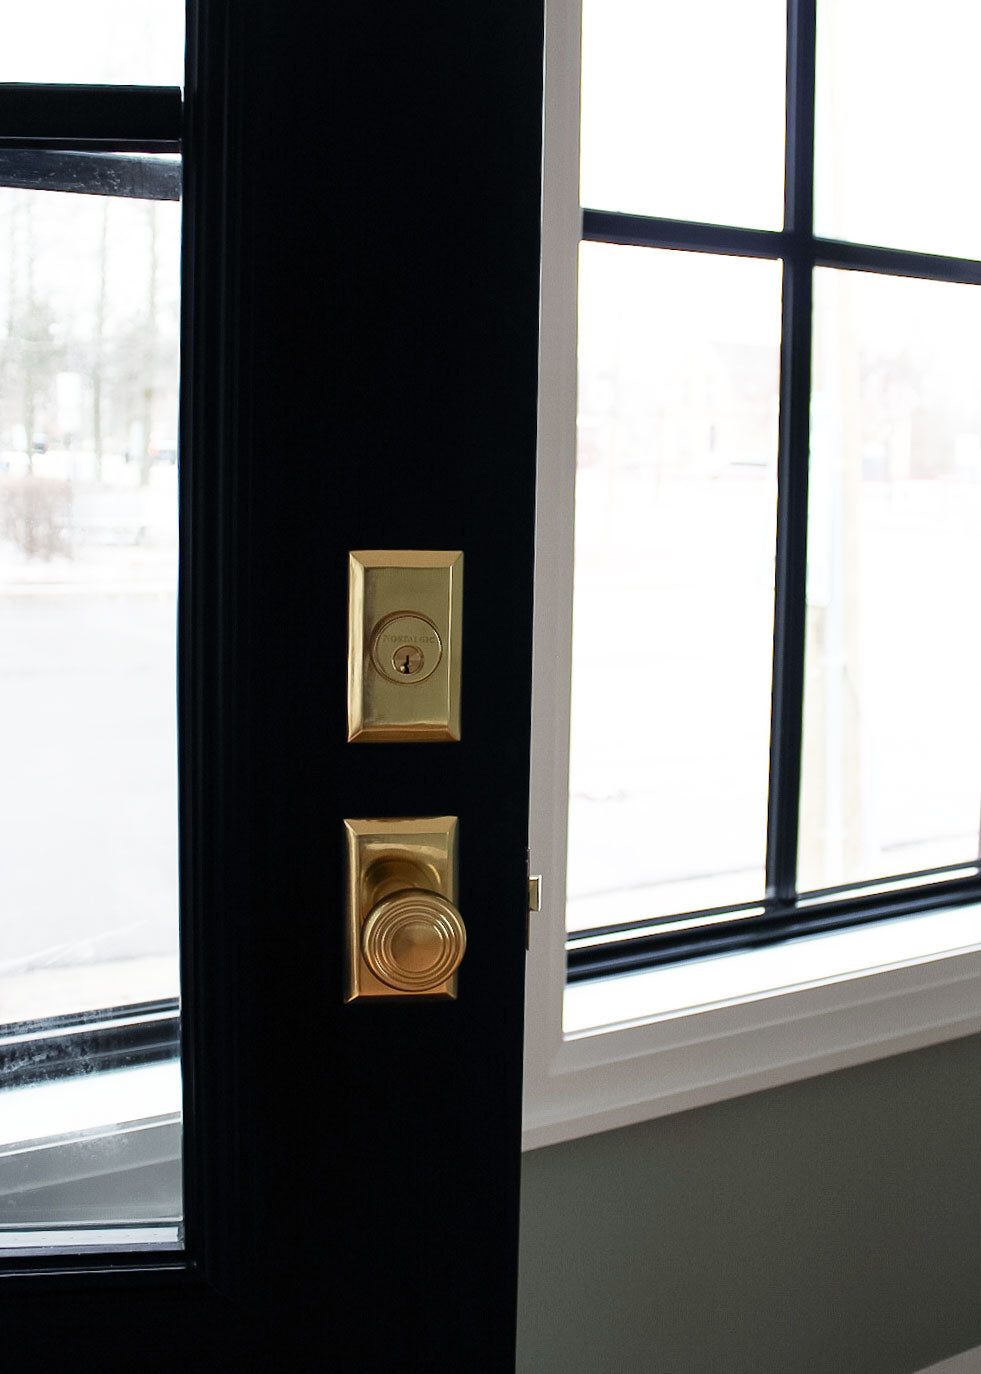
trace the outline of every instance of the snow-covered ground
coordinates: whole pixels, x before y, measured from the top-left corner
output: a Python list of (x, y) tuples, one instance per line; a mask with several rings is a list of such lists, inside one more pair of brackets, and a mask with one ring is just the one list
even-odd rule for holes
[(136, 466), (119, 464), (117, 480), (99, 487), (84, 481), (73, 481), (63, 553), (29, 558), (9, 537), (0, 542), (0, 892), (0, 1022), (176, 993), (177, 906), (176, 653), (176, 473), (172, 465), (156, 465), (149, 486), (139, 487)]

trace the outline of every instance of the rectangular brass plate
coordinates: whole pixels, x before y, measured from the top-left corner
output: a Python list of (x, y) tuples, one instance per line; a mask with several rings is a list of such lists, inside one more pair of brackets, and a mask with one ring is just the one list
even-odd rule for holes
[(418, 996), (441, 999), (456, 997), (457, 978), (455, 974), (440, 986), (424, 994), (399, 992), (375, 977), (361, 956), (361, 928), (374, 903), (386, 894), (384, 878), (379, 882), (379, 874), (391, 873), (390, 884), (394, 887), (402, 884), (398, 876), (401, 866), (408, 864), (423, 872), (426, 886), (453, 902), (457, 902), (456, 861), (456, 816), (441, 816), (409, 819), (348, 819), (344, 821), (347, 856), (346, 935), (347, 955), (347, 982), (345, 1000)]
[(356, 550), (349, 554), (348, 739), (354, 741), (413, 741), (460, 740), (460, 706), (463, 554), (457, 551), (392, 550)]

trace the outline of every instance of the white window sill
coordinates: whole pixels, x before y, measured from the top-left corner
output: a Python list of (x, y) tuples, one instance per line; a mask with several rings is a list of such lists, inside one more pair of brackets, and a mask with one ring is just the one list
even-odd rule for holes
[(529, 971), (524, 1148), (531, 1149), (646, 1120), (981, 1031), (981, 907), (973, 906), (920, 914), (648, 971), (573, 985), (565, 993), (564, 1031), (557, 1032), (555, 929), (540, 928)]
[(753, 950), (746, 950), (640, 972), (570, 985), (565, 994), (563, 1028), (567, 1036), (700, 1013), (761, 998), (773, 999), (813, 988), (958, 955), (981, 947), (981, 908), (971, 906), (926, 913), (878, 923), (821, 933)]
[(58, 1254), (72, 1255), (172, 1251), (181, 1250), (179, 1226), (88, 1227), (47, 1230), (27, 1228), (20, 1232), (12, 1230), (0, 1232), (0, 1255), (21, 1259)]

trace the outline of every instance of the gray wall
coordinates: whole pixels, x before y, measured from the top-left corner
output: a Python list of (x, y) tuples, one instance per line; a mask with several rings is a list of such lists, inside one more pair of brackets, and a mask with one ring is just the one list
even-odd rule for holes
[(529, 1153), (524, 1157), (518, 1374), (867, 1374), (908, 1374), (981, 1342), (981, 1037), (971, 1037), (685, 1113)]

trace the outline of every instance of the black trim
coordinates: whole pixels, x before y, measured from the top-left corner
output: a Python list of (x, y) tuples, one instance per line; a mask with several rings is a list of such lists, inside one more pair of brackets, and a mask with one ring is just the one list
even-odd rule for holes
[(774, 260), (791, 259), (808, 266), (828, 267), (966, 284), (981, 285), (981, 260), (937, 255), (918, 251), (794, 234), (783, 231), (753, 229), (587, 209), (582, 210), (582, 235), (583, 241)]
[(643, 246), (772, 259), (778, 259), (786, 252), (787, 238), (781, 231), (751, 229), (585, 208), (582, 212), (582, 238), (587, 241), (634, 246)]
[(174, 1252), (138, 1250), (131, 1251), (113, 1250), (104, 1252), (54, 1253), (49, 1257), (35, 1254), (18, 1258), (14, 1251), (9, 1258), (0, 1255), (0, 1292), (14, 1300), (38, 1295), (45, 1299), (55, 1295), (64, 1303), (69, 1280), (71, 1293), (86, 1295), (105, 1291), (130, 1293), (160, 1286), (162, 1282), (192, 1288), (200, 1287), (200, 1278), (183, 1259), (168, 1258)]
[(815, 238), (809, 251), (814, 266), (827, 267), (966, 284), (981, 285), (981, 261), (969, 258), (947, 257), (922, 252), (818, 238)]
[(179, 161), (162, 160), (158, 157), (29, 148), (0, 148), (0, 187), (31, 189), (150, 200), (180, 201), (182, 172)]
[(815, 0), (790, 0), (787, 54), (787, 113), (785, 183), (785, 231), (790, 251), (785, 259), (782, 304), (776, 556), (766, 880), (767, 896), (785, 902), (793, 900), (796, 884), (801, 758), (806, 610), (806, 562), (812, 326), (812, 275), (809, 253), (813, 222), (812, 182), (815, 82)]
[[(765, 909), (765, 898), (755, 901), (693, 910), (685, 910), (601, 926), (578, 929), (569, 933), (567, 942), (570, 949), (583, 947), (595, 943), (610, 943), (610, 937), (619, 934), (635, 939), (640, 934), (651, 932), (666, 925), (682, 922), (701, 923), (727, 917), (744, 920), (754, 913), (758, 914)], [(598, 895), (609, 895), (612, 899), (615, 894), (611, 893)]]
[[(775, 900), (757, 904), (765, 908), (765, 914), (728, 923), (686, 929), (591, 946), (584, 941), (600, 932), (583, 932), (570, 936), (567, 945), (567, 981), (571, 983), (750, 948), (757, 948), (800, 936), (980, 901), (981, 885), (976, 877), (885, 893), (865, 894), (812, 907), (803, 899), (784, 903)], [(673, 919), (686, 919), (688, 913)]]
[(117, 149), (128, 148), (146, 151), (178, 151), (182, 134), (182, 104), (180, 87), (81, 85), (49, 85), (0, 83), (0, 140), (18, 140), (33, 146), (85, 147), (94, 142)]
[[(246, 1239), (250, 1222), (238, 1201), (255, 1184), (243, 1138), (249, 1109), (242, 1085), (251, 1068), (242, 1000), (250, 953), (242, 914), (248, 907), (248, 707), (248, 654), (243, 626), (249, 516), (248, 458), (238, 424), (248, 393), (241, 380), (241, 300), (243, 277), (241, 186), (244, 60), (233, 51), (236, 16), (227, 5), (206, 0), (189, 0), (184, 145), (180, 444), (181, 448), (178, 673), (180, 820), (184, 1238), (186, 1258), (213, 1291), (228, 1296), (259, 1263)], [(243, 856), (230, 866), (228, 854)]]
[[(981, 864), (977, 859), (930, 869), (877, 877), (819, 889), (808, 889), (796, 894), (791, 905), (803, 909), (828, 898), (845, 901), (864, 895), (873, 896), (877, 893), (898, 891), (905, 887), (923, 887), (942, 882), (973, 881), (981, 876)], [(568, 936), (569, 948), (578, 948), (595, 943), (609, 943), (611, 936), (618, 934), (634, 937), (668, 925), (677, 925), (680, 921), (692, 926), (700, 923), (717, 922), (726, 917), (743, 920), (768, 910), (772, 913), (775, 904), (762, 897), (758, 900), (694, 910), (681, 910), (629, 921), (579, 929)]]

